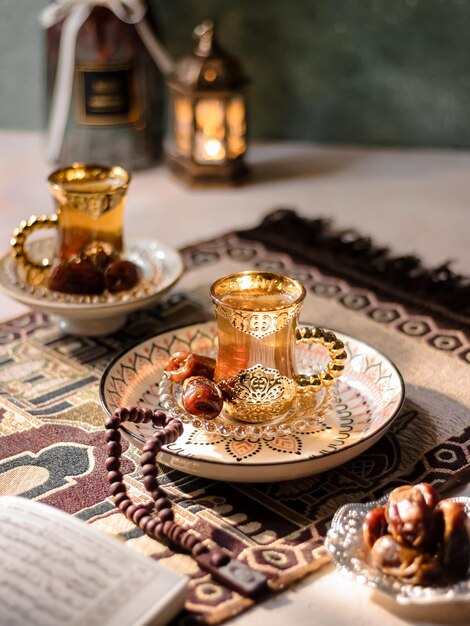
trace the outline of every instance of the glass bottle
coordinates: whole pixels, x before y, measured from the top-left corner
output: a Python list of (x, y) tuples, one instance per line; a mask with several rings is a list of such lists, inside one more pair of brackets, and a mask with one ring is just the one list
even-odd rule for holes
[[(161, 156), (163, 133), (163, 78), (133, 25), (123, 22), (110, 9), (103, 7), (95, 7), (81, 27), (77, 36), (74, 67), (73, 86), (68, 117), (60, 152), (54, 160), (59, 166), (74, 162), (97, 163), (110, 166), (118, 163), (130, 171), (149, 166)], [(58, 60), (60, 42), (64, 20), (47, 29), (47, 109), (50, 114)]]

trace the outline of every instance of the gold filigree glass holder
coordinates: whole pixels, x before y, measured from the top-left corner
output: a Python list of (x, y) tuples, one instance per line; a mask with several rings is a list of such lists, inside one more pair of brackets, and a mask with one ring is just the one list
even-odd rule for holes
[[(248, 439), (252, 440), (267, 439), (289, 435), (293, 433), (307, 433), (313, 430), (334, 411), (339, 402), (339, 390), (337, 381), (332, 385), (318, 392), (308, 388), (302, 393), (297, 393), (288, 411), (282, 416), (269, 422), (255, 423), (242, 422), (234, 417), (225, 409), (214, 420), (204, 420), (191, 414), (184, 409), (181, 398), (182, 386), (174, 383), (164, 373), (158, 389), (159, 400), (162, 407), (172, 415), (199, 430), (225, 437), (232, 437), (236, 439)], [(304, 346), (304, 352), (301, 356), (301, 364), (307, 370), (318, 365), (309, 360), (309, 347)], [(214, 356), (216, 352), (217, 339), (214, 337), (214, 352), (209, 356)]]

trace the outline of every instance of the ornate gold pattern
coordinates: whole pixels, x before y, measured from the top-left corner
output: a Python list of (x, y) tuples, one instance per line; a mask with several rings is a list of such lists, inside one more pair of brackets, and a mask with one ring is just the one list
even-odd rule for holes
[[(227, 294), (240, 293), (247, 290), (261, 292), (268, 294), (277, 294), (292, 297), (291, 304), (297, 304), (297, 300), (303, 300), (305, 291), (299, 282), (286, 276), (272, 272), (247, 271), (229, 275), (220, 279), (213, 285), (212, 296), (217, 299)], [(281, 309), (286, 308), (284, 305)]]
[(215, 308), (217, 313), (229, 320), (231, 324), (235, 329), (248, 334), (256, 339), (260, 339), (276, 332), (285, 327), (291, 319), (298, 315), (300, 310), (300, 305), (291, 306), (283, 311), (269, 312), (246, 312), (216, 303)]
[(278, 370), (265, 367), (259, 363), (252, 367), (239, 372), (236, 377), (219, 383), (224, 393), (229, 399), (224, 408), (230, 416), (245, 422), (261, 422), (282, 416), (288, 411), (296, 394), (297, 385), (294, 380), (281, 375)]
[[(57, 170), (48, 177), (49, 188), (59, 205), (65, 205), (79, 212), (97, 219), (104, 213), (118, 206), (127, 192), (130, 176), (121, 166), (114, 166), (109, 168), (93, 165), (74, 164), (73, 166)], [(77, 189), (72, 189), (73, 184), (80, 185)]]
[(165, 374), (159, 384), (159, 400), (163, 408), (186, 423), (190, 424), (200, 432), (205, 442), (212, 436), (218, 441), (220, 436), (225, 437), (233, 436), (244, 440), (257, 441), (262, 438), (282, 437), (289, 433), (311, 431), (325, 416), (329, 415), (339, 402), (339, 393), (337, 383), (331, 387), (323, 389), (321, 394), (308, 387), (299, 393), (300, 387), (296, 385), (297, 394), (281, 419), (277, 419), (272, 413), (272, 406), (268, 418), (257, 422), (242, 422), (237, 416), (233, 417), (229, 414), (226, 403), (222, 412), (218, 417), (209, 422), (205, 422), (186, 412), (181, 403), (181, 387), (172, 382)]
[[(230, 275), (222, 278), (213, 285), (211, 291), (216, 313), (227, 319), (235, 329), (248, 334), (257, 339), (261, 339), (282, 329), (294, 318), (298, 316), (305, 293), (303, 286), (297, 281), (277, 273), (249, 271)], [(252, 299), (253, 294), (262, 294), (268, 297), (282, 296), (277, 305), (273, 305), (269, 310), (255, 310), (248, 304)], [(239, 306), (224, 302), (224, 296), (246, 296), (245, 302), (241, 301)]]
[(117, 191), (111, 194), (105, 193), (90, 194), (85, 197), (79, 193), (76, 194), (67, 192), (67, 206), (72, 209), (85, 215), (87, 215), (95, 219), (99, 218), (100, 216), (118, 206), (125, 194), (125, 189), (119, 193)]

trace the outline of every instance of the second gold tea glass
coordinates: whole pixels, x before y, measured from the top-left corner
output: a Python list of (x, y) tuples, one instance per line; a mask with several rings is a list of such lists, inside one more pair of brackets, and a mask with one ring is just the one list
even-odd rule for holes
[[(15, 230), (11, 243), (13, 258), (27, 269), (48, 272), (53, 264), (79, 255), (88, 247), (98, 243), (120, 253), (123, 248), (122, 236), (124, 207), (130, 176), (124, 169), (118, 166), (108, 167), (78, 163), (55, 171), (48, 178), (48, 186), (54, 200), (56, 214), (48, 216), (33, 216), (23, 223)], [(53, 262), (48, 258), (35, 260), (27, 253), (25, 244), (29, 236), (35, 231), (46, 228), (56, 230), (56, 242)]]

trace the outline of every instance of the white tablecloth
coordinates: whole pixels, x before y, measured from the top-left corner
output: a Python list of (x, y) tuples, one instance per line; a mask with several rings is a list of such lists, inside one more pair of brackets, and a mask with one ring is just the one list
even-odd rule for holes
[[(191, 190), (176, 182), (163, 166), (135, 174), (129, 190), (126, 219), (126, 235), (156, 238), (176, 247), (212, 237), (228, 230), (253, 226), (274, 207), (292, 207), (308, 217), (330, 217), (341, 227), (354, 227), (397, 252), (418, 254), (428, 266), (452, 258), (457, 271), (470, 274), (470, 152), (448, 151), (324, 147), (297, 143), (259, 145), (251, 149), (249, 159), (253, 172), (252, 181), (244, 187)], [(421, 608), (400, 607), (381, 595), (349, 582), (327, 566), (292, 588), (233, 620), (233, 626), (279, 626), (294, 625), (343, 626), (393, 626), (407, 624), (470, 624), (470, 606)], [(28, 215), (52, 212), (53, 207), (44, 181), (52, 168), (44, 161), (42, 140), (39, 134), (22, 132), (0, 132), (0, 250), (7, 251), (12, 229)], [(5, 319), (26, 310), (0, 293), (0, 319)], [(470, 496), (470, 486), (460, 492)]]

